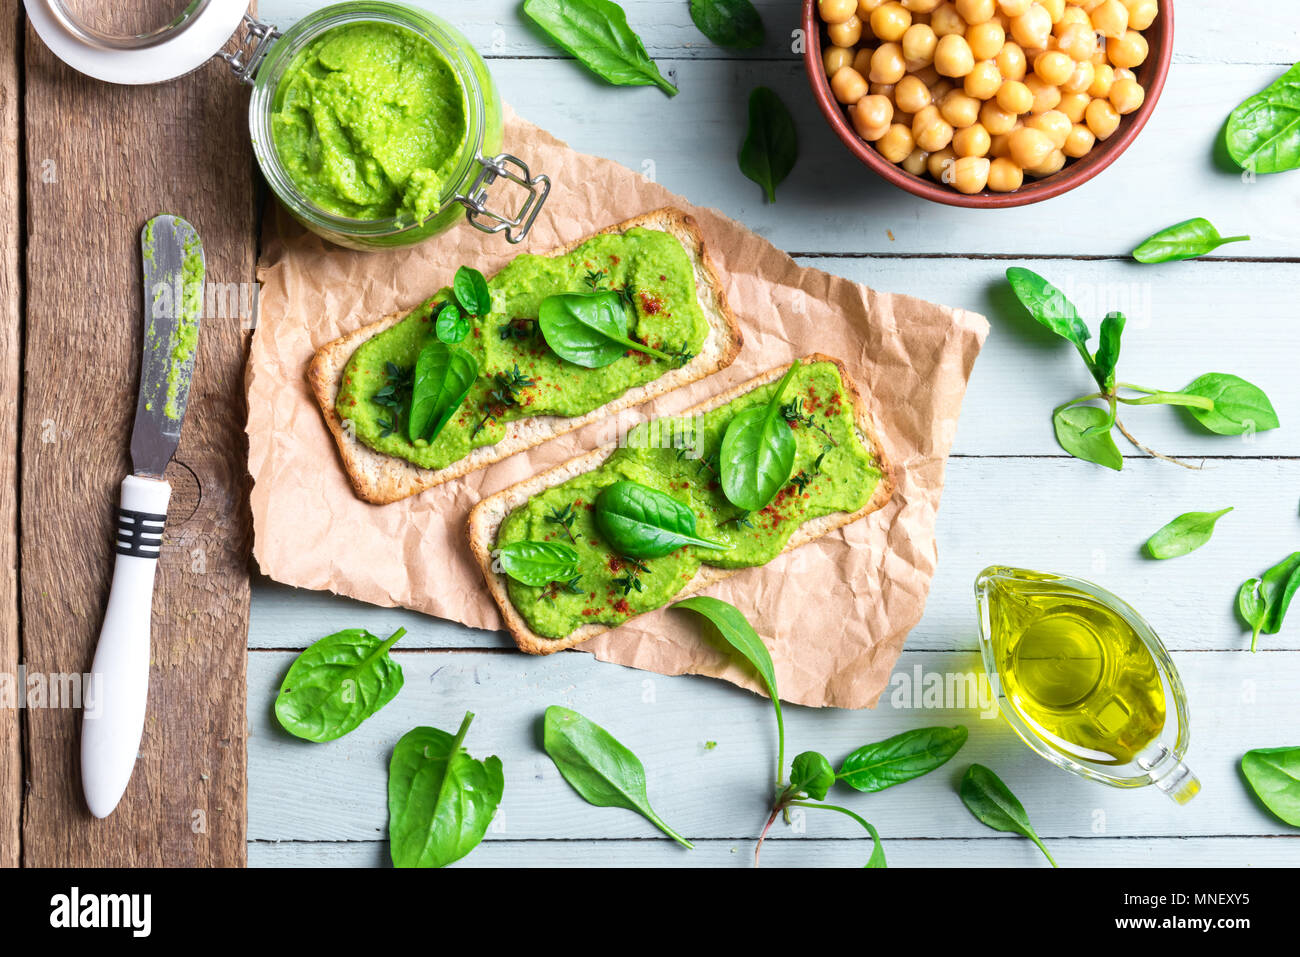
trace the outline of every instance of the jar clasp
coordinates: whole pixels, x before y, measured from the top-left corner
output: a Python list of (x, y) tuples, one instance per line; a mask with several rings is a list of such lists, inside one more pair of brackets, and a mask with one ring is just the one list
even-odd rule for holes
[(239, 41), (239, 46), (232, 54), (221, 50), (215, 55), (227, 62), (238, 78), (245, 83), (253, 85), (257, 70), (272, 44), (280, 35), (273, 25), (259, 20), (245, 12), (243, 19), (244, 35)]
[[(490, 158), (479, 157), (480, 171), (466, 195), (459, 195), (454, 198), (469, 210), (467, 218), (478, 230), (490, 233), (505, 232), (507, 240), (514, 245), (523, 241), (531, 228), (549, 193), (551, 182), (546, 175), (532, 176), (526, 164), (508, 153), (502, 153)], [(488, 188), (499, 178), (503, 178), (527, 190), (528, 197), (513, 217), (490, 211), (486, 205)]]

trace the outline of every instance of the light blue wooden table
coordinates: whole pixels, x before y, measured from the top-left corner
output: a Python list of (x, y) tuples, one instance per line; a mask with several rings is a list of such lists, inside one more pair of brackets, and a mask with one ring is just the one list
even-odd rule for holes
[[(1236, 761), (1249, 748), (1300, 744), (1300, 621), (1262, 642), (1255, 656), (1232, 610), (1236, 587), (1300, 545), (1300, 172), (1248, 181), (1214, 162), (1215, 138), (1230, 109), (1300, 58), (1300, 11), (1291, 0), (1256, 0), (1245, 17), (1220, 4), (1180, 3), (1175, 61), (1163, 99), (1144, 135), (1111, 170), (1068, 196), (1024, 209), (982, 213), (931, 205), (877, 181), (834, 139), (816, 110), (793, 45), (797, 0), (759, 0), (770, 42), (744, 57), (713, 48), (690, 24), (687, 0), (623, 0), (630, 22), (682, 93), (604, 87), (538, 37), (511, 0), (426, 0), (426, 6), (458, 25), (485, 55), (505, 99), (520, 113), (576, 147), (643, 171), (699, 204), (719, 207), (807, 263), (873, 286), (982, 312), (993, 325), (966, 399), (938, 523), (940, 563), (924, 618), (909, 638), (892, 687), (873, 712), (787, 710), (790, 751), (816, 748), (837, 759), (859, 744), (922, 725), (965, 723), (971, 740), (951, 766), (900, 788), (845, 799), (882, 831), (891, 865), (1045, 865), (1032, 844), (987, 830), (962, 809), (953, 785), (968, 762), (988, 763), (1012, 785), (1062, 866), (1300, 864), (1300, 834), (1259, 809), (1243, 788)], [(254, 586), (248, 662), (249, 864), (366, 866), (386, 863), (386, 765), (392, 743), (415, 724), (453, 728), (466, 708), (476, 711), (471, 750), (502, 756), (508, 782), (501, 810), (484, 844), (460, 865), (747, 865), (766, 810), (766, 781), (775, 746), (768, 702), (709, 678), (664, 677), (596, 662), (582, 652), (537, 659), (517, 654), (506, 636), (261, 581)], [(1205, 785), (1202, 795), (1182, 809), (1152, 789), (1127, 793), (1076, 779), (1031, 754), (1003, 721), (971, 708), (914, 707), (908, 689), (917, 674), (970, 672), (978, 666), (972, 582), (979, 569), (996, 562), (1076, 574), (1109, 587), (1139, 607), (1170, 646), (1190, 696), (1192, 741), (1188, 760)], [(1197, 473), (1142, 457), (1132, 447), (1119, 475), (1065, 457), (1051, 436), (1050, 409), (1089, 388), (1076, 354), (1010, 307), (1001, 275), (1016, 262), (1029, 265), (1062, 286), (1089, 318), (1119, 307), (1130, 317), (1121, 366), (1127, 380), (1176, 389), (1205, 371), (1234, 372), (1267, 390), (1284, 428), (1244, 440), (1197, 432), (1167, 407), (1138, 410), (1128, 424), (1147, 445), (1205, 464)], [(411, 632), (398, 653), (407, 686), (394, 702), (348, 737), (325, 746), (303, 743), (279, 731), (270, 710), (276, 689), (295, 652), (327, 632), (359, 625), (387, 635), (400, 624)], [(536, 744), (539, 715), (552, 702), (574, 706), (614, 730), (646, 763), (655, 808), (699, 845), (687, 853), (630, 812), (587, 807), (566, 785)], [(759, 83), (775, 87), (795, 114), (801, 141), (800, 162), (771, 207), (735, 167), (749, 90)], [(854, 825), (831, 814), (775, 827), (765, 864), (862, 865), (869, 851)], [(1124, 258), (1137, 241), (1159, 228), (1198, 214), (1255, 239), (1206, 261), (1142, 268)], [(1235, 506), (1207, 548), (1172, 562), (1144, 560), (1138, 546), (1178, 512)], [(315, 0), (262, 0), (261, 17), (284, 27), (319, 5)]]

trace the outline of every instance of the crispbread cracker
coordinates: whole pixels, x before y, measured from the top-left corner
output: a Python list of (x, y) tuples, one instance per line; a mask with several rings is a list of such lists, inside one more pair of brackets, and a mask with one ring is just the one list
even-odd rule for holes
[[(540, 492), (598, 467), (617, 446), (611, 443), (577, 457), (483, 499), (471, 510), (467, 524), (470, 547), (510, 632), (519, 648), (527, 653), (545, 655), (572, 647), (616, 627), (597, 623), (584, 625), (562, 638), (548, 638), (532, 631), (509, 598), (505, 576), (493, 571), (491, 555), (501, 522), (515, 509)], [(851, 523), (884, 506), (893, 493), (895, 485), (890, 464), (884, 456), (877, 428), (861, 395), (840, 360), (818, 353), (799, 358), (800, 363), (834, 362), (852, 404), (857, 435), (871, 451), (882, 474), (870, 501), (854, 512), (839, 512), (805, 521), (792, 534), (783, 551), (791, 550)], [(705, 413), (782, 376), (790, 366), (782, 364), (677, 414), (675, 418)], [(740, 569), (725, 569), (701, 564), (694, 577), (672, 600), (680, 600), (736, 573)]]
[(421, 468), (401, 458), (378, 452), (361, 443), (344, 425), (334, 408), (343, 373), (357, 346), (401, 321), (411, 310), (392, 313), (318, 349), (306, 374), (357, 496), (373, 504), (388, 504), (454, 479), (597, 420), (645, 402), (725, 368), (738, 354), (744, 339), (694, 219), (679, 210), (665, 207), (619, 223), (544, 254), (555, 257), (571, 251), (596, 235), (625, 232), (637, 226), (667, 232), (679, 240), (693, 263), (698, 300), (710, 328), (698, 353), (691, 361), (578, 417), (538, 416), (511, 422), (502, 441), (475, 449), (458, 461), (440, 469)]

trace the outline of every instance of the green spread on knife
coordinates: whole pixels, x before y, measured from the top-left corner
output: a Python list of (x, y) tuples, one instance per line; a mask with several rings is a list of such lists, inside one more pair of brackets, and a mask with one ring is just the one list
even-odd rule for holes
[[(800, 402), (801, 419), (788, 423), (797, 438), (797, 451), (792, 477), (765, 509), (748, 515), (728, 501), (719, 486), (716, 456), (728, 424), (739, 411), (768, 402), (777, 383), (767, 384), (693, 420), (666, 419), (637, 426), (601, 466), (541, 493), (505, 518), (498, 533), (497, 547), (517, 541), (555, 541), (573, 545), (579, 555), (581, 575), (576, 593), (555, 585), (535, 587), (508, 580), (510, 599), (534, 632), (557, 639), (588, 623), (617, 624), (633, 616), (665, 605), (691, 580), (701, 563), (729, 569), (762, 565), (777, 557), (798, 525), (826, 514), (856, 511), (868, 502), (882, 476), (876, 459), (855, 431), (853, 405), (834, 363), (820, 362), (801, 366), (785, 390), (784, 403)], [(662, 558), (649, 559), (640, 570), (600, 542), (593, 506), (600, 489), (625, 478), (672, 495), (696, 512), (698, 537), (732, 544), (723, 552), (688, 545)], [(570, 514), (577, 516), (569, 528), (547, 516)], [(640, 580), (641, 589), (627, 587), (629, 574)]]
[(192, 369), (198, 339), (203, 302), (205, 273), (202, 247), (197, 235), (191, 233), (185, 241), (182, 271), (182, 294), (177, 314), (177, 321), (171, 341), (164, 414), (170, 419), (179, 419), (184, 411), (177, 403), (184, 373)]
[(421, 221), (439, 209), (443, 189), (460, 156), (467, 134), (465, 93), (453, 69), (431, 43), (411, 30), (389, 24), (367, 22), (342, 25), (326, 32), (297, 55), (277, 85), (271, 135), (281, 161), (297, 188), (315, 205), (335, 215), (364, 220), (384, 219), (400, 215)]
[(477, 447), (494, 444), (504, 437), (509, 422), (540, 415), (579, 416), (675, 368), (675, 362), (634, 351), (601, 368), (588, 369), (563, 360), (550, 349), (535, 322), (542, 300), (557, 293), (590, 291), (593, 287), (623, 291), (631, 301), (629, 335), (665, 352), (698, 352), (708, 332), (708, 323), (698, 303), (692, 263), (676, 238), (662, 231), (634, 228), (622, 234), (596, 235), (565, 256), (520, 255), (489, 281), (493, 309), (484, 317), (470, 317), (471, 331), (455, 348), (469, 351), (478, 362), (479, 376), (460, 407), (433, 441), (410, 441), (393, 408), (374, 399), (391, 384), (402, 390), (424, 342), (435, 334), (433, 316), (452, 293), (445, 288), (394, 326), (359, 346), (344, 371), (335, 407), (341, 420), (350, 422), (356, 438), (367, 446), (427, 468), (441, 468), (457, 461)]

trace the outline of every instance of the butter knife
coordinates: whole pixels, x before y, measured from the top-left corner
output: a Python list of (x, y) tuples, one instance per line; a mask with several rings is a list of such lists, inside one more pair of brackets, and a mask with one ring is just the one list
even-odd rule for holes
[(140, 234), (143, 269), (143, 344), (138, 395), (130, 449), (133, 471), (122, 483), (120, 505), (116, 512), (115, 563), (111, 589), (92, 667), (90, 687), (84, 703), (81, 748), (83, 792), (90, 811), (103, 819), (116, 808), (130, 780), (142, 734), (148, 692), (152, 595), (171, 489), (163, 474), (177, 447), (190, 389), (204, 296), (205, 267), (202, 243), (193, 225), (178, 217), (163, 214), (148, 221)]

